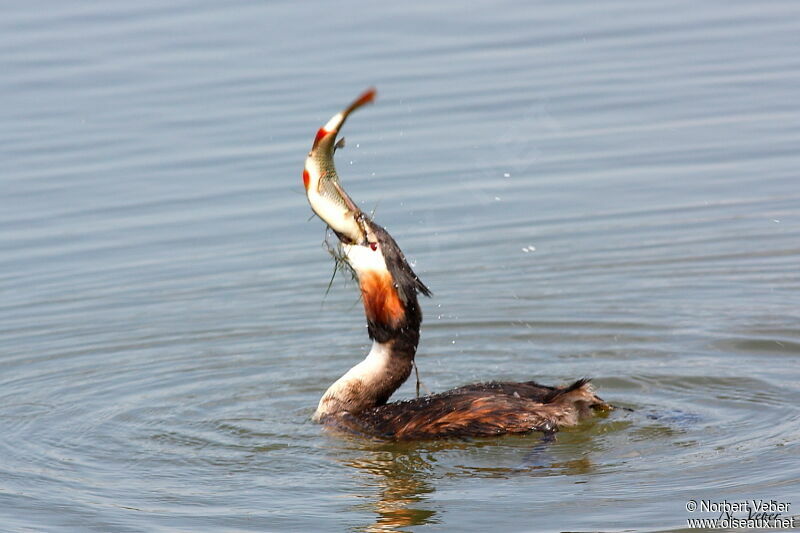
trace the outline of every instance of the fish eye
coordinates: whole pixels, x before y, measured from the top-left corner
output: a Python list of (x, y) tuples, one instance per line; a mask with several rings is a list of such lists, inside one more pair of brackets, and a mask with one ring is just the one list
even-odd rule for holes
[(376, 251), (378, 247), (378, 244), (375, 242), (370, 242), (369, 244), (370, 248), (374, 251)]

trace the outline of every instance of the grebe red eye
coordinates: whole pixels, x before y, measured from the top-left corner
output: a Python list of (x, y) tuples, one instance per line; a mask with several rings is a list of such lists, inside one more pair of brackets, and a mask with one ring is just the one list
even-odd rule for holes
[(370, 248), (374, 251), (376, 251), (378, 246), (377, 243), (373, 242), (370, 242)]

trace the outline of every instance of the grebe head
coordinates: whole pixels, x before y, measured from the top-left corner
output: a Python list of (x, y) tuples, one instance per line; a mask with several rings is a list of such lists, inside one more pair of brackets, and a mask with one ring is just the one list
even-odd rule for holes
[(347, 237), (340, 236), (340, 245), (341, 255), (358, 280), (368, 324), (370, 338), (379, 342), (385, 342), (405, 336), (413, 345), (412, 355), (416, 348), (422, 315), (418, 305), (417, 292), (429, 297), (431, 293), (414, 272), (394, 239), (383, 227), (365, 218), (362, 222), (366, 237), (361, 243), (348, 242)]

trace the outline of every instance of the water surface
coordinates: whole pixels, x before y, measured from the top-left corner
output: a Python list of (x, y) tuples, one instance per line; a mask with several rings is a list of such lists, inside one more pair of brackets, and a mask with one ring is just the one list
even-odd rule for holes
[[(800, 104), (800, 6), (793, 2), (527, 3), (439, 4), (143, 2), (43, 2), (8, 5), (0, 22), (0, 161), (0, 530), (9, 531), (448, 531), (679, 530), (687, 525), (687, 500), (774, 499), (800, 508), (800, 185)], [(591, 375), (605, 400), (631, 409), (562, 433), (556, 443), (542, 448), (539, 435), (470, 441), (390, 444), (324, 434), (309, 418), (323, 390), (366, 352), (368, 343), (355, 287), (339, 279), (325, 297), (332, 266), (320, 221), (310, 219), (299, 176), (316, 128), (370, 84), (379, 87), (379, 103), (354, 115), (344, 130), (349, 145), (337, 156), (340, 175), (354, 199), (392, 232), (436, 297), (424, 303), (425, 320), (418, 360), (424, 385), (431, 392), (485, 379), (533, 379), (557, 383)], [(395, 397), (414, 396), (410, 382)]]

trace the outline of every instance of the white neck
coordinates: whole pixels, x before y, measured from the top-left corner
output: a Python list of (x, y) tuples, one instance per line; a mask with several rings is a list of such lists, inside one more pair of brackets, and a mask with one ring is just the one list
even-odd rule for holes
[(407, 378), (411, 371), (412, 359), (392, 353), (392, 343), (382, 343), (374, 342), (366, 358), (357, 364), (330, 386), (321, 399), (313, 419), (318, 422), (328, 415), (333, 415), (345, 411), (355, 414), (365, 409), (385, 403), (391, 395)]

